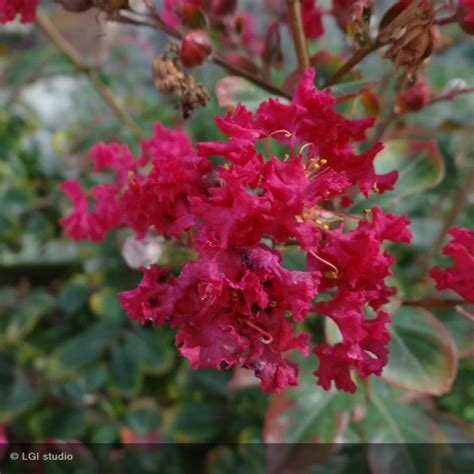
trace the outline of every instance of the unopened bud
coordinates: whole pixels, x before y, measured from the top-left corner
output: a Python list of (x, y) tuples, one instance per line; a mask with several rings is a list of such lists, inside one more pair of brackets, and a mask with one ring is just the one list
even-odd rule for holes
[(458, 4), (457, 9), (455, 14), (458, 21), (460, 27), (465, 33), (470, 35), (474, 35), (474, 14), (470, 10), (470, 9), (465, 6), (461, 0)]
[(237, 5), (237, 0), (213, 0), (212, 5), (212, 12), (216, 15), (223, 15), (230, 14), (234, 13)]
[(183, 37), (180, 50), (180, 59), (185, 67), (194, 67), (202, 64), (212, 51), (212, 46), (206, 33), (202, 30), (192, 30)]
[(396, 105), (397, 108), (400, 112), (415, 111), (422, 109), (427, 102), (431, 99), (432, 95), (431, 90), (429, 86), (426, 82), (420, 82), (404, 90), (399, 94)]

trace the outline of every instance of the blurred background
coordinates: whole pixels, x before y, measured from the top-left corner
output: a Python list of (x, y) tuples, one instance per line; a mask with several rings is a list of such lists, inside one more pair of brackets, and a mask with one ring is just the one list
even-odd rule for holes
[[(172, 331), (165, 327), (153, 328), (130, 322), (118, 304), (117, 292), (134, 287), (141, 275), (126, 263), (134, 259), (133, 243), (124, 247), (129, 234), (119, 230), (100, 243), (76, 243), (64, 236), (58, 222), (70, 206), (57, 185), (69, 177), (93, 184), (87, 150), (98, 141), (122, 141), (136, 151), (140, 148), (132, 133), (120, 123), (87, 78), (33, 25), (11, 23), (0, 28), (0, 443), (60, 442), (104, 443), (117, 449), (117, 460), (129, 455), (135, 472), (157, 469), (175, 459), (178, 472), (196, 472), (197, 466), (208, 472), (264, 472), (270, 454), (256, 445), (234, 443), (313, 442), (474, 442), (474, 331), (472, 322), (450, 309), (433, 309), (432, 314), (416, 307), (402, 307), (395, 313), (390, 367), (383, 380), (373, 378), (354, 395), (321, 390), (313, 379), (314, 361), (302, 366), (301, 387), (287, 394), (270, 396), (261, 392), (252, 373), (241, 371), (190, 370), (187, 361), (177, 356)], [(414, 247), (392, 248), (399, 262), (393, 282), (403, 295), (418, 296), (430, 290), (416, 278), (417, 254), (428, 251), (465, 173), (473, 161), (474, 94), (439, 103), (405, 117), (380, 161), (380, 167), (397, 165), (403, 169), (400, 188), (378, 201), (392, 211), (408, 213), (413, 223)], [(55, 4), (42, 1), (43, 9), (63, 36), (92, 67), (148, 136), (157, 120), (168, 126), (183, 125), (194, 140), (213, 140), (219, 136), (211, 117), (226, 110), (219, 106), (213, 87), (226, 74), (211, 63), (193, 72), (212, 94), (209, 104), (184, 122), (173, 98), (163, 96), (154, 87), (150, 66), (169, 40), (160, 32), (105, 22), (95, 10), (78, 15), (68, 13)], [(439, 50), (426, 69), (425, 78), (436, 92), (453, 85), (453, 80), (473, 81), (474, 42), (454, 25), (445, 29), (446, 47)], [(372, 450), (368, 458), (354, 454), (350, 447), (335, 452), (315, 449), (303, 464), (312, 472), (377, 472), (381, 454)], [(333, 89), (335, 93), (351, 92), (364, 79), (377, 80), (390, 74), (391, 65), (376, 54), (361, 65), (362, 76), (351, 77)], [(410, 155), (403, 139), (410, 138), (436, 138), (440, 155), (422, 157), (416, 164), (397, 161), (400, 154)], [(325, 50), (336, 55), (345, 49), (344, 38), (330, 17), (325, 18), (326, 36), (310, 44), (312, 54)], [(185, 256), (165, 241), (155, 240), (146, 248), (160, 263), (178, 269)], [(295, 67), (294, 52), (287, 31), (282, 31), (282, 68), (273, 71), (274, 81), (282, 81)], [(189, 443), (207, 443), (192, 463), (193, 446), (162, 446), (160, 450), (126, 451), (131, 443)], [(270, 22), (263, 2), (241, 2), (255, 14), (256, 30), (265, 30)], [(456, 224), (474, 227), (474, 193), (472, 189)], [(342, 112), (360, 116), (368, 113), (362, 101), (358, 99), (339, 105)], [(240, 93), (251, 106), (269, 95), (251, 86)], [(334, 68), (330, 61), (315, 65), (320, 83)], [(291, 268), (301, 268), (300, 255), (287, 254), (285, 263)], [(310, 330), (321, 338), (325, 328), (313, 320)], [(393, 88), (385, 87), (381, 102), (393, 100)], [(465, 472), (451, 466), (446, 472)], [(416, 466), (416, 455), (406, 454)]]

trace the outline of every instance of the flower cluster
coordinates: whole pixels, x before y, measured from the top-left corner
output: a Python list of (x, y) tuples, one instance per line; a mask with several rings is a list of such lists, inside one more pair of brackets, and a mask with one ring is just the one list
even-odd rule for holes
[(444, 270), (438, 267), (433, 268), (430, 273), (432, 278), (435, 280), (437, 289), (440, 290), (451, 289), (467, 300), (474, 303), (474, 230), (459, 227), (455, 227), (450, 230), (450, 234), (453, 239), (444, 247), (443, 254), (452, 257), (454, 264), (448, 268)]
[[(394, 261), (382, 248), (383, 241), (409, 242), (408, 220), (401, 216), (384, 213), (377, 205), (361, 216), (340, 214), (327, 204), (347, 205), (358, 188), (364, 195), (391, 189), (397, 177), (395, 172), (377, 176), (372, 163), (382, 144), (377, 144), (362, 153), (356, 153), (352, 142), (363, 140), (373, 119), (348, 120), (334, 110), (335, 99), (327, 92), (314, 89), (314, 71), (310, 68), (304, 73), (290, 104), (268, 98), (254, 114), (241, 105), (224, 117), (216, 117), (216, 125), (229, 138), (225, 141), (200, 142), (195, 149), (181, 130), (168, 130), (158, 124), (152, 139), (143, 142), (140, 157), (135, 160), (124, 145), (97, 145), (90, 153), (98, 172), (106, 166), (115, 170), (116, 182), (94, 186), (88, 196), (74, 180), (62, 185), (76, 206), (62, 222), (67, 232), (75, 238), (102, 239), (111, 227), (126, 226), (134, 230), (140, 239), (151, 228), (159, 234), (191, 243), (197, 258), (185, 263), (178, 276), (157, 265), (143, 269), (143, 277), (137, 288), (120, 294), (120, 301), (130, 318), (144, 323), (168, 324), (177, 330), (176, 346), (192, 367), (228, 368), (238, 366), (253, 370), (265, 391), (276, 391), (297, 384), (298, 366), (288, 358), (288, 351), (295, 349), (307, 356), (311, 351), (310, 335), (300, 330), (301, 323), (311, 312), (331, 318), (340, 330), (342, 341), (334, 345), (320, 344), (312, 349), (319, 359), (318, 382), (327, 390), (333, 381), (337, 388), (352, 392), (357, 388), (351, 377), (351, 369), (363, 377), (373, 374), (379, 375), (387, 361), (389, 315), (381, 308), (395, 291), (384, 283)], [(282, 263), (282, 252), (289, 245), (296, 245), (306, 258), (305, 271), (288, 270)], [(289, 152), (280, 158), (271, 153), (273, 139)]]
[(30, 23), (34, 21), (39, 0), (0, 0), (0, 23), (6, 23), (11, 21), (15, 19), (19, 15), (23, 23)]

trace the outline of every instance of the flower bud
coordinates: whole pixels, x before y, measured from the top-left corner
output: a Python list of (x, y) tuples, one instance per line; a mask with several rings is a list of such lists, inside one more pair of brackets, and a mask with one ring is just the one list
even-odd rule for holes
[(80, 13), (88, 10), (93, 7), (92, 0), (56, 0), (56, 3), (58, 3), (67, 11), (75, 13)]
[(426, 103), (430, 100), (432, 95), (431, 90), (429, 86), (426, 82), (420, 82), (400, 92), (397, 101), (396, 106), (399, 112), (416, 111), (422, 109)]
[(234, 13), (237, 5), (237, 0), (213, 0), (212, 5), (212, 12), (216, 15), (223, 15), (230, 14)]
[(192, 30), (183, 37), (180, 50), (180, 59), (185, 67), (194, 67), (202, 64), (212, 51), (212, 46), (206, 33), (202, 30)]
[(474, 13), (469, 7), (465, 5), (463, 1), (459, 1), (455, 15), (459, 23), (460, 28), (467, 34), (474, 35)]

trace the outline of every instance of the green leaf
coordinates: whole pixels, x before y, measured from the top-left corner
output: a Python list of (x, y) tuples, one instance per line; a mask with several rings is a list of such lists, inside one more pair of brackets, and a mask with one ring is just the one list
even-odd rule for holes
[(120, 320), (125, 319), (125, 315), (120, 306), (117, 294), (117, 291), (112, 288), (107, 287), (100, 290), (93, 294), (90, 298), (90, 306), (94, 314), (95, 314), (105, 319), (116, 320)]
[(306, 258), (305, 253), (300, 251), (295, 245), (294, 248), (289, 248), (282, 253), (283, 256), (282, 261), (282, 266), (290, 270), (304, 270), (306, 267)]
[(459, 357), (461, 358), (474, 356), (474, 323), (453, 310), (440, 310), (436, 312), (438, 317), (449, 332), (456, 344), (459, 353)]
[[(225, 78), (220, 80), (216, 83), (215, 90), (218, 101), (220, 107), (233, 108), (239, 103), (241, 103), (247, 107), (250, 111), (255, 111), (263, 100), (267, 99), (269, 95), (267, 92), (248, 81), (247, 80), (237, 76), (228, 76)], [(285, 99), (279, 99), (283, 101)]]
[[(39, 390), (35, 390), (30, 381), (22, 370), (18, 369), (13, 369), (12, 379), (5, 389), (0, 390), (0, 423), (4, 423), (21, 414), (31, 408), (41, 395)], [(4, 376), (2, 373), (2, 380)]]
[[(350, 412), (360, 395), (351, 395), (335, 390), (326, 391), (316, 385), (316, 379), (312, 373), (315, 363), (314, 357), (309, 360), (305, 360), (300, 365), (300, 383), (298, 387), (273, 396), (270, 401), (265, 417), (264, 434), (264, 442), (268, 444), (270, 450), (267, 454), (267, 458), (271, 458), (272, 468), (278, 469), (285, 468), (299, 469), (320, 461), (328, 455), (330, 450), (329, 445), (339, 438), (346, 428), (350, 416)], [(301, 449), (305, 443), (321, 443), (320, 447), (311, 451)]]
[(369, 403), (366, 416), (359, 425), (359, 430), (363, 432), (368, 448), (368, 461), (373, 472), (388, 474), (404, 473), (411, 474), (428, 474), (434, 472), (440, 472), (441, 457), (445, 448), (440, 443), (446, 442), (446, 438), (439, 426), (423, 414), (422, 409), (398, 402), (399, 393), (378, 379), (374, 379), (368, 391)]
[(73, 439), (77, 439), (82, 436), (86, 428), (86, 416), (84, 411), (70, 407), (64, 408), (55, 407), (53, 408), (46, 408), (34, 414), (29, 421), (30, 427), (37, 438)]
[(142, 384), (142, 376), (136, 359), (133, 355), (133, 349), (135, 348), (125, 345), (117, 344), (112, 349), (111, 359), (109, 364), (110, 370), (110, 380), (112, 384), (111, 390), (117, 389), (119, 393), (125, 397), (132, 397), (138, 393)]
[(5, 336), (8, 341), (14, 341), (24, 337), (34, 330), (34, 329), (44, 315), (51, 311), (55, 303), (54, 299), (49, 293), (38, 290), (29, 295), (18, 308), (18, 309), (11, 314), (10, 321), (6, 330)]
[(90, 442), (94, 444), (98, 444), (102, 443), (107, 444), (112, 444), (117, 442), (119, 437), (118, 432), (116, 428), (112, 426), (98, 426), (91, 435)]
[(398, 169), (399, 175), (393, 191), (384, 193), (383, 195), (373, 196), (370, 201), (381, 205), (394, 207), (400, 200), (436, 187), (441, 181), (445, 174), (445, 161), (440, 151), (436, 141), (430, 140), (421, 141), (413, 140), (393, 140), (385, 143), (384, 149), (380, 152), (375, 161), (375, 168), (378, 175)]
[(172, 367), (175, 352), (172, 341), (167, 339), (162, 328), (157, 329), (148, 327), (144, 328), (139, 327), (126, 332), (124, 345), (130, 356), (134, 358), (136, 362), (144, 372), (159, 375), (166, 373)]
[(221, 408), (214, 403), (210, 403), (203, 401), (196, 401), (184, 401), (175, 407), (169, 410), (165, 414), (165, 440), (168, 442), (191, 443), (208, 443), (216, 440), (225, 426), (222, 422), (221, 417)]
[(407, 307), (405, 306), (396, 311), (392, 316), (392, 323), (389, 327), (391, 338), (389, 346), (389, 362), (383, 372), (382, 377), (388, 382), (400, 387), (431, 395), (439, 395), (449, 391), (455, 378), (457, 367), (457, 352), (455, 344), (449, 333), (442, 323), (428, 311), (421, 308)]
[(161, 424), (161, 415), (155, 402), (152, 399), (146, 398), (135, 400), (128, 408), (123, 421), (125, 425), (132, 430), (135, 435), (142, 437), (146, 436), (150, 432), (158, 430)]
[(59, 306), (66, 315), (72, 315), (76, 313), (80, 310), (86, 306), (89, 290), (88, 284), (80, 283), (73, 282), (65, 286), (60, 293), (58, 302)]
[(106, 321), (96, 323), (87, 330), (69, 340), (59, 347), (53, 356), (58, 361), (60, 366), (69, 370), (74, 370), (77, 368), (93, 361), (100, 357), (110, 344), (113, 339), (117, 337), (121, 329), (120, 325)]

